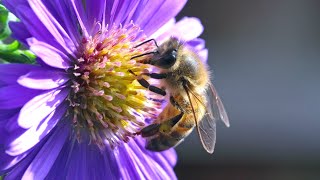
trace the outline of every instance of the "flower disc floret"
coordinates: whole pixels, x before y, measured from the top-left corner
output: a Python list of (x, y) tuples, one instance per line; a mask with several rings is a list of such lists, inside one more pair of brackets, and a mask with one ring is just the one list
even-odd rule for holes
[[(72, 113), (74, 126), (80, 141), (82, 134), (90, 134), (90, 140), (100, 146), (104, 144), (105, 138), (111, 146), (117, 145), (120, 141), (128, 142), (130, 137), (144, 126), (145, 118), (154, 118), (156, 112), (160, 104), (148, 98), (149, 91), (140, 85), (136, 80), (136, 76), (128, 71), (128, 69), (138, 74), (151, 68), (150, 65), (137, 62), (133, 57), (148, 52), (154, 51), (155, 45), (151, 42), (141, 46), (135, 47), (146, 39), (144, 38), (137, 38), (142, 32), (137, 25), (131, 23), (123, 27), (112, 26), (110, 29), (106, 28), (101, 28), (94, 36), (88, 37), (83, 37), (80, 49), (82, 53), (81, 57), (77, 59), (72, 72), (72, 92), (69, 97), (70, 105), (69, 114)], [(151, 58), (147, 56), (138, 59)], [(90, 133), (80, 133), (86, 131)]]

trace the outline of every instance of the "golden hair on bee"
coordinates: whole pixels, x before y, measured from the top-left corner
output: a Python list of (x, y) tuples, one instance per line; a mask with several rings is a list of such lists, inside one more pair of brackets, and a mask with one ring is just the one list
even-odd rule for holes
[[(158, 94), (168, 97), (169, 102), (167, 105), (152, 124), (142, 129), (139, 133), (147, 139), (146, 148), (153, 151), (162, 151), (174, 147), (183, 141), (192, 131), (196, 127), (198, 133), (203, 146), (208, 153), (213, 153), (216, 140), (216, 123), (220, 118), (229, 128), (229, 120), (222, 102), (210, 80), (210, 72), (207, 66), (201, 59), (199, 55), (192, 49), (173, 36), (159, 46), (157, 44), (155, 40), (151, 39), (138, 45), (139, 46), (147, 43), (153, 40), (157, 47), (155, 52), (148, 53), (133, 57), (132, 59), (138, 58), (142, 56), (152, 54), (149, 60), (142, 62), (158, 67), (161, 71), (158, 73), (144, 73), (137, 75), (138, 81), (141, 85)], [(165, 90), (155, 86), (150, 85), (142, 76), (147, 76), (161, 80), (161, 86), (165, 87)]]

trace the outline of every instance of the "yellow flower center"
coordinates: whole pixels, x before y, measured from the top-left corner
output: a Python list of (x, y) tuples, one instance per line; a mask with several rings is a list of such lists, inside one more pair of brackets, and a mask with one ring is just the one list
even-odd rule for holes
[[(75, 131), (78, 135), (78, 141), (84, 135), (89, 135), (90, 141), (101, 147), (107, 143), (112, 147), (116, 146), (121, 142), (128, 142), (130, 138), (144, 126), (146, 119), (154, 119), (158, 113), (161, 103), (156, 99), (160, 98), (143, 87), (136, 81), (136, 76), (127, 71), (132, 70), (136, 74), (140, 74), (146, 70), (153, 71), (150, 65), (137, 62), (137, 59), (142, 60), (151, 56), (143, 56), (134, 60), (132, 57), (156, 50), (155, 45), (151, 42), (138, 47), (135, 47), (147, 39), (141, 37), (142, 31), (135, 24), (131, 23), (126, 26), (102, 29), (92, 36), (83, 38), (81, 50), (82, 55), (77, 61), (74, 67), (73, 72), (72, 92), (69, 97), (70, 104), (73, 121)], [(152, 82), (153, 84), (158, 82)]]

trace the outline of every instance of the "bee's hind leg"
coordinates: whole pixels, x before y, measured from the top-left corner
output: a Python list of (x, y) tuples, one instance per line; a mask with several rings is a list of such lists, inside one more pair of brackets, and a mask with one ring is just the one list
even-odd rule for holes
[(170, 96), (170, 103), (180, 111), (181, 112), (177, 115), (169, 119), (164, 121), (161, 123), (155, 123), (148, 126), (142, 129), (139, 134), (140, 134), (144, 137), (149, 137), (154, 135), (160, 131), (160, 132), (164, 133), (168, 133), (173, 126), (176, 125), (183, 116), (184, 115), (184, 111), (178, 103), (174, 100), (173, 96)]
[(141, 131), (141, 135), (144, 137), (151, 137), (147, 139), (146, 148), (147, 149), (153, 151), (161, 151), (166, 150), (179, 144), (182, 140), (181, 138), (174, 137), (171, 131), (172, 131), (173, 126), (174, 126), (182, 119), (184, 115), (184, 111), (182, 107), (176, 102), (172, 96), (170, 98), (170, 103), (181, 112), (177, 115), (167, 120), (166, 120), (159, 124), (152, 124), (146, 127)]
[[(183, 112), (179, 112), (181, 113), (165, 121), (160, 124), (152, 124), (148, 126), (141, 130), (141, 135), (144, 137), (149, 137), (151, 138), (147, 138), (146, 145), (145, 144), (146, 149), (153, 151), (163, 151), (173, 147), (177, 145), (181, 140), (174, 137), (172, 137), (171, 131), (173, 126), (177, 124), (180, 121), (184, 114)], [(147, 132), (149, 133), (147, 134), (143, 134)]]
[(154, 135), (158, 133), (159, 132), (160, 124), (152, 124), (148, 126), (143, 128), (139, 133), (139, 135), (140, 133), (142, 137), (149, 137)]
[(182, 112), (184, 112), (184, 110), (178, 102), (177, 103), (173, 96), (170, 96), (170, 103), (175, 107)]
[(182, 118), (184, 113), (182, 111), (181, 113), (173, 117), (168, 120), (165, 121), (160, 124), (157, 123), (153, 124), (150, 125), (142, 129), (139, 133), (143, 137), (148, 137), (153, 136), (160, 132), (165, 134), (169, 133), (172, 127)]

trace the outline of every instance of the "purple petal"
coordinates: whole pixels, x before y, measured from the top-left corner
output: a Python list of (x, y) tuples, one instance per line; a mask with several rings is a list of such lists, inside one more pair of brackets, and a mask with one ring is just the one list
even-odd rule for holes
[(42, 91), (30, 89), (19, 85), (8, 85), (10, 86), (5, 86), (0, 88), (0, 109), (11, 109), (21, 107), (27, 102), (35, 96), (41, 93)]
[[(174, 151), (170, 150), (165, 152), (157, 153), (159, 152), (152, 152), (148, 151), (142, 146), (140, 142), (138, 142), (142, 140), (140, 137), (140, 140), (133, 140), (126, 144), (115, 149), (114, 152), (118, 161), (118, 166), (122, 166), (121, 170), (122, 176), (125, 179), (136, 178), (141, 179), (139, 178), (150, 179), (176, 179), (175, 175), (172, 168), (176, 161), (176, 157)], [(163, 157), (165, 156), (169, 156), (171, 158)]]
[(18, 79), (18, 83), (23, 86), (26, 87), (33, 89), (37, 89), (46, 90), (56, 88), (62, 85), (68, 81), (69, 79), (68, 75), (66, 72), (55, 70), (48, 70), (44, 68), (43, 69), (35, 70), (27, 74), (22, 76)]
[(204, 62), (207, 62), (208, 55), (208, 51), (205, 47), (205, 41), (203, 39), (197, 38), (195, 39), (194, 39), (190, 41), (186, 42), (186, 44), (192, 48), (200, 57)]
[[(33, 159), (36, 154), (35, 152), (36, 152), (35, 150), (33, 154), (32, 152), (32, 155), (28, 154), (28, 156), (27, 156), (17, 165), (12, 168), (14, 169), (10, 169), (10, 173), (7, 174), (5, 173), (2, 174), (6, 174), (6, 180), (14, 180), (21, 179), (26, 169)], [(6, 172), (5, 170), (4, 172)]]
[(35, 97), (29, 101), (23, 106), (21, 110), (17, 121), (18, 121), (19, 126), (26, 129), (38, 124), (61, 104), (69, 93), (69, 89), (66, 88), (62, 90), (53, 90), (42, 94)]
[(69, 57), (54, 47), (44, 42), (39, 41), (33, 38), (27, 40), (30, 47), (30, 49), (48, 65), (52, 67), (54, 67), (62, 69), (67, 69), (71, 67), (71, 61)]
[(112, 24), (116, 24), (116, 25), (129, 23), (130, 22), (133, 15), (134, 15), (135, 11), (138, 6), (140, 1), (139, 0), (135, 0), (127, 1), (123, 0), (121, 1), (116, 1), (111, 5), (112, 9), (111, 8), (109, 12), (106, 13), (111, 17), (108, 19), (106, 19), (110, 21), (106, 23)]
[(35, 14), (30, 8), (30, 7), (19, 5), (18, 6), (16, 5), (17, 16), (25, 26), (29, 32), (32, 36), (40, 41), (46, 42), (47, 43), (61, 50), (64, 50), (51, 34), (47, 29), (41, 22)]
[(168, 150), (161, 152), (155, 152), (149, 151), (145, 149), (145, 140), (142, 138), (136, 138), (135, 141), (138, 146), (141, 150), (145, 151), (144, 154), (145, 154), (151, 159), (158, 164), (158, 168), (160, 168), (161, 169), (155, 172), (159, 172), (158, 173), (162, 171), (167, 172), (163, 175), (161, 172), (159, 175), (160, 177), (165, 176), (171, 177), (169, 178), (172, 179), (176, 179), (176, 176), (173, 170), (173, 168), (176, 164), (177, 160), (177, 155), (174, 149), (172, 148)]
[(105, 179), (106, 177), (109, 179), (120, 179), (121, 177), (118, 172), (119, 168), (116, 164), (113, 154), (113, 151), (107, 147), (105, 150), (101, 150), (95, 145), (89, 144), (89, 140), (82, 139), (80, 143), (75, 139), (76, 137), (72, 135), (72, 140), (66, 142), (50, 172), (46, 178), (51, 179), (59, 179), (63, 178), (72, 180), (73, 179), (83, 180), (90, 179)]
[[(3, 153), (0, 147), (0, 174), (6, 174), (6, 179), (13, 179), (11, 180), (21, 179), (25, 171), (29, 165), (41, 148), (46, 141), (47, 138), (46, 138), (35, 146), (32, 150), (20, 155), (15, 157), (7, 155), (4, 151)], [(10, 169), (10, 173), (7, 174), (5, 172), (9, 171), (7, 170)], [(16, 166), (13, 166), (17, 164), (18, 163), (20, 163)]]
[[(71, 155), (73, 154), (73, 148), (76, 142), (76, 139), (72, 139), (70, 134), (70, 139), (66, 141), (63, 147), (60, 152), (59, 156), (56, 158), (55, 162), (52, 166), (46, 178), (47, 179), (67, 179), (66, 176), (67, 173), (66, 173), (70, 167), (69, 164)], [(79, 172), (79, 174), (82, 174), (84, 172)], [(78, 160), (82, 161), (80, 159)], [(81, 165), (80, 162), (79, 165)], [(78, 157), (80, 158), (82, 157)], [(73, 169), (75, 169), (74, 167)]]
[(36, 65), (18, 64), (0, 64), (0, 83), (8, 84), (17, 84), (17, 80), (20, 76), (28, 73), (35, 70), (41, 69), (42, 67)]
[(157, 40), (162, 41), (162, 42), (168, 39), (173, 36), (174, 37), (176, 37), (183, 41), (189, 41), (194, 39), (201, 35), (203, 31), (203, 27), (199, 19), (197, 18), (191, 17), (184, 17), (183, 19), (179, 21), (173, 26), (163, 34), (161, 36), (157, 37)]
[[(114, 177), (117, 172), (116, 170), (111, 167), (114, 166), (115, 161), (114, 163), (109, 157), (113, 152), (108, 150), (102, 151), (95, 145), (88, 145), (88, 143), (84, 142), (83, 143), (76, 145), (72, 153), (75, 154), (71, 156), (70, 163), (70, 168), (67, 173), (67, 179), (74, 179), (74, 177), (78, 177), (75, 179), (104, 179), (104, 177), (110, 177), (110, 179), (119, 179)], [(81, 172), (80, 171), (83, 171), (82, 175), (77, 173), (77, 172)], [(73, 169), (75, 168), (79, 170), (79, 171), (74, 171)], [(79, 163), (83, 164), (79, 166)]]
[(7, 130), (5, 126), (6, 121), (2, 121), (4, 122), (0, 122), (0, 133), (1, 137), (0, 142), (0, 174), (4, 174), (1, 172), (4, 172), (16, 165), (18, 163), (26, 157), (30, 152), (30, 151), (25, 152), (16, 156), (12, 156), (6, 153), (5, 150), (6, 152), (5, 144), (8, 139), (14, 136), (15, 136), (15, 134), (9, 133), (5, 130)]
[(20, 42), (21, 42), (26, 46), (28, 46), (26, 39), (30, 38), (31, 36), (31, 35), (23, 23), (19, 22), (10, 22), (9, 24), (11, 32), (12, 30), (12, 34), (11, 36), (15, 39), (16, 39)]
[(68, 140), (70, 128), (68, 125), (64, 124), (63, 126), (60, 126), (55, 129), (53, 133), (50, 137), (42, 147), (29, 166), (26, 170), (22, 178), (23, 179), (44, 179), (47, 175), (49, 171), (54, 163), (62, 148), (66, 140), (67, 141)]
[(0, 122), (6, 120), (7, 120), (13, 116), (17, 113), (18, 113), (20, 109), (18, 108), (16, 109), (0, 109)]
[(88, 29), (92, 28), (90, 27), (88, 27), (87, 17), (86, 17), (84, 9), (82, 2), (82, 1), (75, 0), (71, 0), (70, 2), (69, 0), (69, 4), (75, 14), (76, 18), (77, 16), (77, 21), (78, 25), (79, 25), (84, 37), (88, 37)]
[[(175, 148), (171, 148), (171, 149), (157, 153), (151, 151), (145, 150), (146, 155), (147, 154), (154, 159), (159, 163), (161, 164), (161, 167), (165, 167), (169, 168), (169, 170), (176, 165), (177, 161), (177, 155), (174, 149)], [(142, 138), (136, 138), (135, 141), (139, 148), (144, 150), (145, 148), (145, 140)]]
[[(23, 23), (19, 22), (10, 22), (9, 25), (12, 32), (12, 34), (11, 36), (21, 42), (25, 45), (27, 45), (26, 40), (27, 38), (31, 37), (31, 35), (26, 28)], [(24, 0), (3, 0), (2, 4), (3, 3), (9, 11), (17, 16), (17, 8), (16, 10), (17, 5), (23, 6), (25, 7), (29, 7), (28, 3)]]
[(29, 153), (29, 152), (24, 153), (17, 156), (11, 156), (5, 153), (4, 148), (1, 147), (1, 143), (0, 146), (0, 174), (4, 174), (1, 172), (4, 172), (9, 169), (11, 168), (25, 158)]
[(55, 10), (56, 11), (56, 15), (55, 17), (59, 16), (61, 24), (68, 33), (68, 34), (73, 41), (74, 44), (78, 46), (80, 45), (78, 45), (81, 40), (81, 36), (80, 31), (79, 32), (77, 21), (78, 23), (76, 16), (70, 7), (69, 8), (70, 4), (66, 4), (71, 2), (67, 1), (69, 2), (58, 0), (52, 0), (50, 2), (52, 6)]
[[(88, 27), (93, 27), (95, 26), (97, 22), (102, 22), (102, 18), (104, 11), (104, 9), (106, 5), (106, 0), (86, 0), (86, 12), (88, 20)], [(100, 8), (97, 8), (98, 7)], [(91, 33), (92, 35), (92, 32)]]
[(17, 5), (21, 5), (28, 6), (28, 3), (24, 0), (2, 0), (2, 2), (7, 9), (11, 12), (16, 15), (17, 13), (16, 14), (16, 9)]
[(204, 62), (207, 62), (208, 58), (208, 49), (204, 49), (199, 52), (198, 53), (198, 54)]
[(35, 14), (46, 28), (51, 34), (57, 43), (61, 45), (66, 52), (67, 54), (72, 55), (76, 50), (75, 46), (69, 36), (65, 31), (64, 29), (46, 7), (40, 0), (28, 0), (30, 6)]
[(132, 18), (133, 22), (139, 25), (146, 35), (149, 36), (153, 34), (156, 31), (163, 25), (176, 16), (184, 6), (186, 4), (187, 0), (161, 0), (157, 1), (146, 1), (148, 2), (141, 1)]
[[(120, 168), (121, 175), (123, 178), (124, 179), (139, 179), (143, 177), (143, 175), (140, 169), (138, 169), (132, 161), (132, 157), (130, 157), (125, 147), (119, 147), (117, 151), (116, 149), (115, 152), (116, 158), (118, 162), (118, 166), (124, 168)], [(147, 164), (146, 165), (147, 167)]]
[(197, 38), (193, 39), (187, 42), (188, 45), (191, 46), (194, 50), (199, 51), (203, 50), (205, 47), (205, 40), (204, 40), (200, 38)]
[[(159, 37), (160, 36), (168, 32), (175, 26), (176, 22), (175, 18), (170, 19), (166, 24), (165, 24), (161, 27), (149, 37), (155, 39), (158, 41), (160, 42), (158, 43), (161, 43)], [(162, 42), (166, 40), (168, 39), (163, 39), (161, 40)]]
[(47, 116), (39, 125), (35, 126), (33, 126), (11, 141), (7, 141), (6, 153), (13, 156), (21, 154), (27, 151), (41, 141), (52, 129), (63, 116), (64, 116), (68, 106), (65, 102), (64, 104), (60, 105), (57, 109)]

